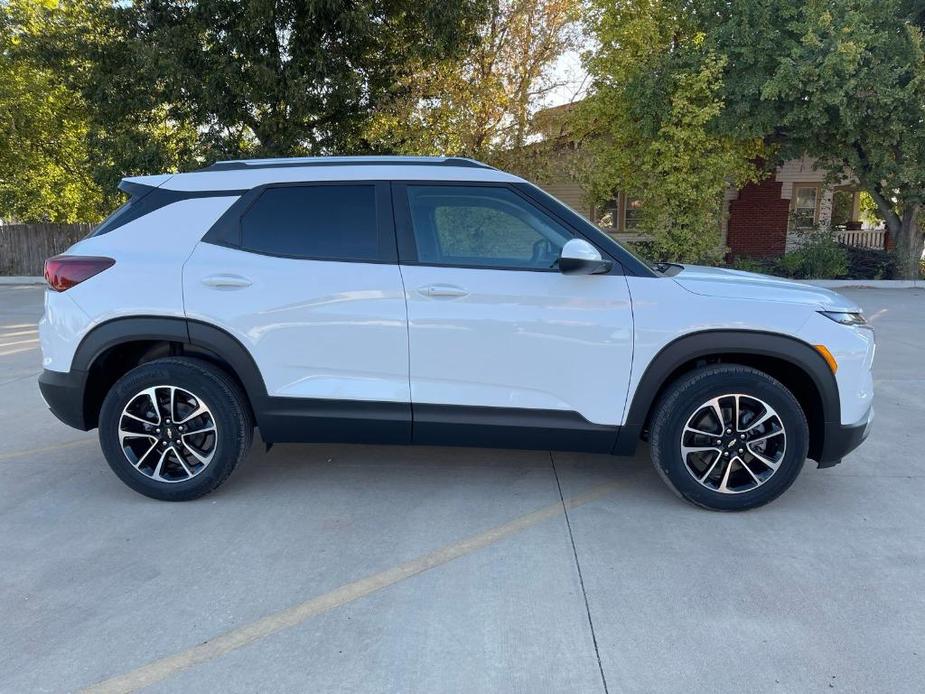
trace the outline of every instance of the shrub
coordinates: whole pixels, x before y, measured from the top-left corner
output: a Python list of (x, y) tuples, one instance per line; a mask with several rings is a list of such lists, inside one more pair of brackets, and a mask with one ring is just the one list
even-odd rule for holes
[(779, 270), (776, 259), (770, 258), (760, 258), (742, 256), (731, 259), (730, 266), (734, 269), (742, 271), (764, 274), (776, 274)]
[(893, 279), (895, 275), (895, 258), (892, 253), (884, 250), (853, 247), (845, 247), (848, 259), (848, 277), (854, 279)]
[(846, 276), (849, 269), (849, 262), (846, 247), (838, 242), (833, 234), (827, 230), (818, 230), (806, 235), (799, 248), (781, 257), (780, 266), (788, 276), (798, 279), (838, 279)]

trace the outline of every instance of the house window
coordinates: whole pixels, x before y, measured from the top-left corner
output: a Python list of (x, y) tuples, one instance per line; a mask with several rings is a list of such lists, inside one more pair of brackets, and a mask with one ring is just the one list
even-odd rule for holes
[(629, 232), (636, 232), (640, 227), (641, 223), (642, 201), (638, 199), (627, 199), (624, 212), (624, 231)]
[(818, 222), (819, 185), (806, 185), (794, 184), (792, 205), (793, 225), (796, 228), (811, 228)]
[(859, 215), (859, 192), (846, 189), (837, 189), (833, 193), (831, 224), (834, 229), (855, 229), (860, 228)]
[(619, 194), (615, 194), (612, 198), (601, 204), (598, 210), (598, 225), (603, 228), (609, 230), (616, 231), (618, 227), (619, 213)]

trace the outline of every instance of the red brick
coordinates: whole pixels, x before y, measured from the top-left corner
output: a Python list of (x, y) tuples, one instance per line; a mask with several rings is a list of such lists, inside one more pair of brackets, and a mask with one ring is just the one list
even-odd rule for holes
[(790, 211), (789, 201), (781, 198), (782, 183), (768, 179), (756, 184), (748, 184), (740, 191), (737, 199), (730, 201), (730, 212), (727, 240), (731, 256), (770, 257), (782, 255), (785, 250)]

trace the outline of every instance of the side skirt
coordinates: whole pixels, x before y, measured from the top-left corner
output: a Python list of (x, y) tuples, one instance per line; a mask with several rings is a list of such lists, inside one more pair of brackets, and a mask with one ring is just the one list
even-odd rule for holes
[(256, 415), (262, 438), (271, 443), (294, 442), (331, 442), (405, 444), (612, 453), (620, 428), (593, 424), (575, 412), (568, 411), (416, 404), (268, 397), (257, 408)]

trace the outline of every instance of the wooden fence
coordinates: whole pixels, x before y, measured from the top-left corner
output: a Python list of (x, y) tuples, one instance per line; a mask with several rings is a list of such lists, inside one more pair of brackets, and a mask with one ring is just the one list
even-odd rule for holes
[(11, 276), (42, 276), (44, 259), (61, 253), (73, 244), (87, 235), (94, 226), (90, 224), (49, 224), (20, 224), (0, 225), (0, 275)]

